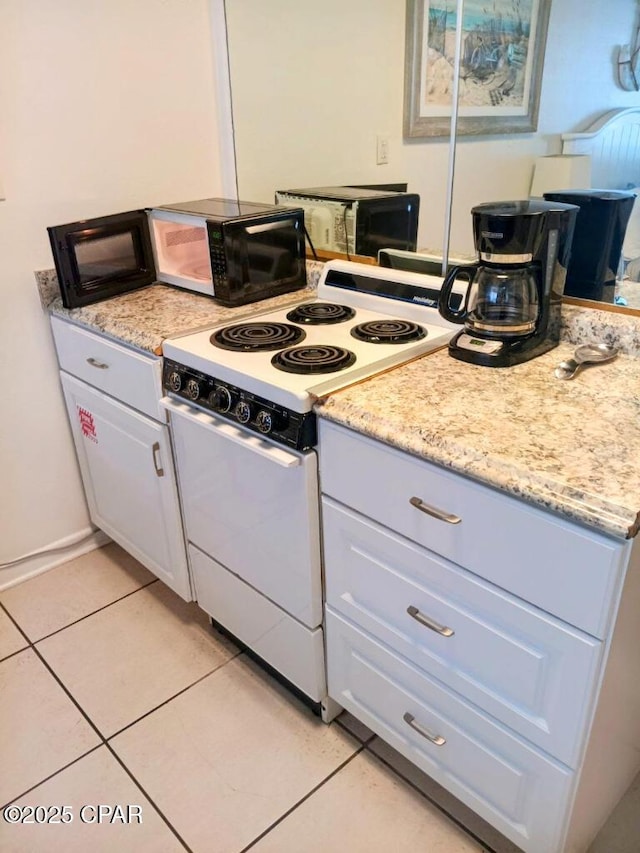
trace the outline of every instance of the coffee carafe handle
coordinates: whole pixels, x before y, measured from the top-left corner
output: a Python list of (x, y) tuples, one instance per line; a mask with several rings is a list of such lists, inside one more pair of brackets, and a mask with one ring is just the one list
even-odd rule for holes
[(459, 276), (468, 276), (468, 284), (470, 285), (478, 269), (477, 265), (470, 265), (466, 266), (457, 266), (450, 269), (444, 280), (439, 296), (438, 308), (441, 315), (447, 320), (451, 322), (460, 324), (464, 323), (467, 312), (467, 307), (469, 291), (469, 286), (465, 293), (464, 298), (459, 309), (453, 309), (450, 305), (450, 299), (453, 286)]

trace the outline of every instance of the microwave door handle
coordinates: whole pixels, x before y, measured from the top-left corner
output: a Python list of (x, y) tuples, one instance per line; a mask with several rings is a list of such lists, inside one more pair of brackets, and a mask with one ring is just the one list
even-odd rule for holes
[(240, 256), (240, 265), (242, 272), (241, 280), (243, 284), (249, 282), (250, 278), (249, 273), (249, 263), (248, 240), (244, 240), (238, 241), (238, 252)]
[(167, 411), (170, 420), (172, 414), (191, 422), (196, 423), (204, 429), (222, 438), (227, 439), (249, 450), (258, 454), (282, 467), (291, 468), (299, 466), (302, 460), (300, 456), (268, 442), (264, 440), (257, 435), (244, 433), (240, 428), (231, 423), (219, 419), (200, 410), (195, 410), (186, 404), (178, 403), (167, 397), (163, 397), (160, 402), (161, 406)]
[(240, 284), (245, 284), (248, 280), (248, 255), (246, 251), (246, 240), (236, 239), (235, 230), (232, 230), (230, 235), (223, 230), (225, 250), (229, 254), (229, 244), (231, 245), (230, 262), (227, 269), (228, 273), (233, 270), (233, 278), (238, 279)]

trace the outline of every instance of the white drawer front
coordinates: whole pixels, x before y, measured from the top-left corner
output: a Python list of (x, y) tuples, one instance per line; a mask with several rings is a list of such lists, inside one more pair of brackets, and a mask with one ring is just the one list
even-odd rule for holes
[(159, 404), (162, 394), (162, 362), (160, 358), (136, 352), (73, 324), (52, 316), (51, 324), (60, 367), (64, 370), (113, 397), (158, 420), (164, 421), (164, 415)]
[(298, 622), (247, 584), (195, 547), (189, 544), (189, 554), (197, 602), (200, 607), (314, 701), (319, 702), (326, 698), (326, 680), (324, 663), (323, 628), (311, 630)]
[[(615, 589), (621, 573), (624, 556), (623, 544), (556, 517), (424, 461), (335, 425), (321, 421), (319, 451), (322, 492), (554, 615), (601, 639), (606, 633)], [(434, 518), (411, 503), (411, 497), (460, 519), (459, 523)]]
[(591, 637), (565, 625), (427, 551), (350, 512), (329, 499), (323, 498), (326, 599), (330, 606), (496, 718), (570, 766), (577, 766), (583, 735), (592, 704), (602, 644)]
[[(346, 622), (328, 608), (326, 624), (329, 695), (404, 755), (524, 850), (533, 853), (555, 853), (572, 786), (573, 773), (520, 740)], [(443, 738), (445, 743), (435, 744), (428, 737)]]

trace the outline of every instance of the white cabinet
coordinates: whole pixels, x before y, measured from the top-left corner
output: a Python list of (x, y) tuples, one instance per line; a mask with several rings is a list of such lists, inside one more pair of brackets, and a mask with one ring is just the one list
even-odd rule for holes
[[(93, 522), (185, 600), (192, 600), (192, 594), (168, 427), (158, 420), (160, 389), (160, 360), (128, 349), (54, 317), (52, 325), (61, 368), (61, 380), (90, 515)], [(132, 407), (139, 401), (139, 410)], [(119, 396), (127, 405), (114, 398)]]
[(416, 546), (326, 497), (322, 500), (325, 530), (326, 601), (336, 613), (383, 641), (388, 647), (431, 674), (489, 714), (571, 766), (576, 765), (600, 660), (602, 643), (472, 575), (439, 556)]
[(573, 779), (570, 770), (521, 739), (442, 686), (437, 680), (422, 672), (372, 638), (328, 610), (326, 629), (330, 696), (340, 702), (399, 751), (524, 848), (546, 853), (556, 849), (557, 835), (563, 807), (571, 791)]
[(634, 655), (640, 644), (640, 558), (637, 548), (558, 518), (489, 488), (322, 419), (319, 446), (325, 568), (328, 695), (528, 853), (583, 852), (640, 767), (640, 691)]
[[(624, 555), (618, 542), (591, 532), (505, 495), (379, 443), (361, 440), (323, 423), (322, 440), (322, 491), (413, 541), (424, 546), (565, 621), (597, 637), (602, 637), (608, 629), (612, 596), (621, 575)], [(461, 521), (457, 523), (444, 522), (431, 513), (441, 511)], [(341, 458), (341, 465), (327, 463), (336, 458)]]

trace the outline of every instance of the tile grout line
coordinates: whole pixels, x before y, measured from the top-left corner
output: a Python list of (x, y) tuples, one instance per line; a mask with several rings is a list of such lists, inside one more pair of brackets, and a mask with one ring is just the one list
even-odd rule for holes
[(32, 642), (8, 610), (0, 599), (0, 611), (3, 612), (25, 640), (27, 644), (25, 647), (9, 654), (2, 658), (0, 658), (0, 662), (8, 659), (24, 650), (28, 647), (33, 645)]
[(6, 661), (7, 661), (23, 652), (28, 650), (33, 647), (31, 645), (27, 640), (27, 645), (26, 645), (15, 651), (8, 654), (4, 657), (0, 658), (0, 665)]
[(117, 732), (106, 738), (98, 728), (43, 656), (36, 644), (47, 638), (96, 613), (158, 581), (154, 580), (148, 584), (135, 590), (86, 616), (36, 641), (31, 641), (20, 627), (15, 619), (0, 601), (0, 607), (23, 636), (29, 645), (1, 660), (6, 660), (24, 651), (31, 650), (98, 736), (100, 743), (43, 779), (39, 780), (36, 784), (12, 798), (6, 806), (26, 795), (101, 747), (104, 746), (132, 780), (178, 840), (189, 853), (193, 852), (141, 784), (115, 751), (109, 740), (127, 729), (217, 671), (241, 654), (240, 649), (231, 657), (152, 709)]
[[(120, 602), (142, 590), (147, 588), (154, 584), (159, 582), (157, 578), (154, 579), (145, 584), (94, 610), (43, 636), (29, 642), (34, 645), (44, 640), (55, 636), (68, 628), (81, 622), (107, 609), (113, 605)], [(0, 604), (10, 618), (19, 629), (19, 625), (0, 600)], [(23, 630), (20, 629), (22, 634), (26, 637)]]
[(386, 767), (396, 776), (401, 779), (427, 801), (456, 825), (468, 836), (481, 845), (482, 853), (496, 853), (496, 851), (467, 827), (458, 819), (423, 791), (410, 779), (405, 776), (384, 758), (371, 750), (368, 744), (374, 739), (372, 738), (362, 747), (367, 753), (379, 761)]
[(146, 798), (178, 840), (183, 846), (188, 853), (195, 853), (190, 846), (189, 846), (149, 794), (145, 788), (137, 779), (133, 773), (115, 751), (109, 742), (106, 740), (104, 744), (112, 756), (118, 763)]
[(286, 810), (283, 814), (258, 835), (247, 845), (238, 852), (240, 853), (246, 853), (283, 821), (308, 799), (314, 794), (360, 754), (366, 747), (361, 743), (358, 749), (305, 795), (292, 806)]
[[(116, 752), (110, 741), (216, 672), (244, 653), (239, 649), (235, 654), (179, 691), (111, 735), (104, 736), (67, 688), (36, 647), (36, 643), (41, 642), (84, 620), (158, 582), (157, 578), (57, 630), (34, 641), (30, 640), (16, 620), (0, 600), (0, 607), (27, 642), (27, 646), (0, 659), (1, 663), (29, 649), (33, 651), (44, 666), (98, 736), (101, 742), (12, 799), (7, 805), (26, 795), (96, 750), (104, 746), (141, 791), (164, 822), (189, 853), (193, 852)], [(371, 750), (369, 746), (376, 736), (374, 732), (364, 741), (338, 719), (334, 722), (344, 731), (360, 743), (359, 748), (337, 768), (240, 851), (244, 853), (249, 850), (355, 758), (364, 751), (382, 763), (395, 775), (401, 779), (481, 846), (486, 853), (496, 853), (485, 842), (425, 793), (414, 783), (397, 770), (386, 760)]]
[(72, 766), (79, 761), (101, 748), (105, 744), (101, 742), (66, 764), (56, 770), (19, 794), (0, 806), (0, 810), (14, 803), (18, 800), (35, 790), (36, 788), (52, 779), (60, 773)]
[(32, 649), (40, 661), (84, 718), (94, 730), (101, 742), (98, 745), (77, 758), (45, 779), (40, 781), (31, 788), (11, 800), (13, 802), (33, 790), (59, 773), (76, 763), (84, 757), (102, 746), (106, 747), (111, 754), (118, 762), (147, 799), (167, 826), (189, 853), (193, 853), (183, 840), (178, 832), (142, 786), (138, 782), (134, 775), (114, 752), (111, 746), (91, 719), (44, 658), (38, 649), (33, 644)]
[(105, 738), (107, 743), (158, 710), (166, 705), (221, 669), (233, 660), (243, 654), (239, 651), (231, 657), (201, 676), (191, 683), (163, 701), (159, 704)]

